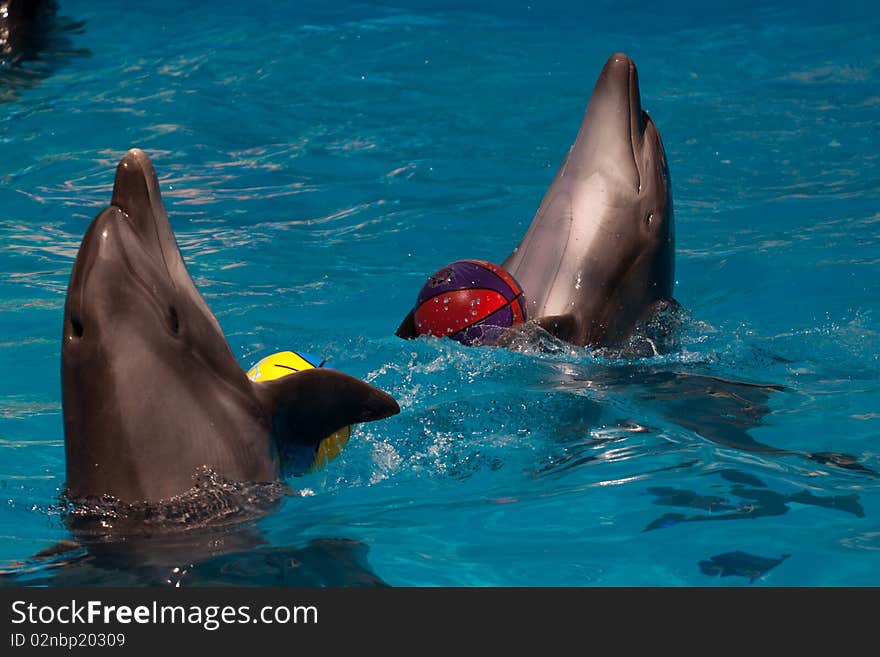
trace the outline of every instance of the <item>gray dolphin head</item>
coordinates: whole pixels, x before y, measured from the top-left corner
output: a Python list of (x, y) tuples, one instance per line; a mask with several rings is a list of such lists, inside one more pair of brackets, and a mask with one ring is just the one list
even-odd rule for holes
[(580, 345), (605, 345), (622, 341), (658, 301), (672, 298), (674, 241), (672, 200), (667, 162), (658, 130), (641, 105), (637, 69), (630, 58), (619, 52), (608, 59), (598, 79), (577, 136), (543, 200), (523, 240), (502, 265), (520, 282), (528, 305), (528, 316), (569, 342)]
[(359, 380), (329, 369), (309, 370), (264, 383), (252, 383), (236, 361), (215, 318), (188, 274), (163, 206), (154, 167), (144, 152), (133, 148), (118, 165), (111, 204), (96, 217), (85, 234), (70, 279), (64, 314), (62, 354), (62, 389), (68, 493), (73, 498), (109, 494), (126, 501), (155, 501), (176, 495), (192, 487), (194, 472), (206, 467), (229, 479), (240, 481), (274, 481), (282, 474), (282, 455), (293, 445), (315, 450), (321, 439), (349, 424), (384, 418), (400, 410), (389, 395)]

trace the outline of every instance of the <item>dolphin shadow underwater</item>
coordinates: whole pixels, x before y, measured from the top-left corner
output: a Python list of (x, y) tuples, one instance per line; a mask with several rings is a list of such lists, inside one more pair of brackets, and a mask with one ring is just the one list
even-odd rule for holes
[(138, 586), (161, 587), (220, 586), (344, 587), (388, 586), (368, 565), (366, 544), (343, 538), (320, 538), (309, 540), (302, 546), (271, 546), (253, 521), (243, 521), (229, 526), (206, 524), (195, 529), (167, 524), (153, 533), (142, 531), (132, 534), (121, 534), (112, 530), (92, 533), (74, 532), (75, 540), (62, 541), (26, 560), (0, 567), (0, 586)]
[[(579, 130), (523, 238), (501, 265), (521, 286), (529, 320), (508, 329), (494, 344), (520, 351), (556, 350), (559, 342), (592, 350), (594, 354), (629, 361), (674, 352), (687, 314), (673, 297), (675, 236), (671, 176), (659, 130), (642, 106), (637, 68), (627, 54), (613, 53), (607, 60), (597, 80)], [(847, 454), (805, 453), (772, 447), (754, 440), (747, 431), (761, 425), (772, 396), (784, 390), (782, 386), (724, 379), (707, 372), (669, 370), (669, 365), (634, 365), (599, 367), (584, 376), (566, 374), (548, 384), (550, 389), (596, 386), (633, 395), (639, 400), (659, 407), (663, 416), (715, 444), (754, 453), (773, 455), (799, 455), (824, 464), (876, 475)], [(400, 324), (395, 334), (406, 339), (417, 338), (414, 308)]]
[(58, 15), (58, 4), (53, 0), (0, 0), (0, 101), (16, 99), (18, 89), (34, 87), (43, 79), (51, 75), (64, 59), (74, 55), (88, 54), (88, 50), (75, 48), (68, 35), (82, 33), (85, 22)]
[(309, 540), (302, 546), (271, 546), (257, 524), (256, 518), (277, 508), (277, 490), (231, 487), (214, 480), (206, 485), (204, 493), (161, 505), (120, 506), (117, 502), (106, 501), (73, 510), (67, 519), (75, 539), (63, 541), (26, 560), (0, 567), (0, 586), (140, 586), (163, 587), (216, 586), (272, 586), (341, 587), (386, 586), (385, 582), (371, 570), (367, 562), (367, 546), (357, 541), (341, 538), (320, 538)]
[[(224, 582), (223, 573), (242, 573), (261, 564), (265, 567), (252, 572), (256, 581), (307, 583), (382, 583), (363, 566), (365, 546), (341, 539), (320, 540), (300, 549), (266, 548), (254, 521), (276, 510), (291, 491), (281, 481), (293, 463), (311, 460), (324, 440), (351, 424), (379, 420), (400, 412), (392, 396), (343, 372), (322, 368), (297, 371), (272, 380), (252, 381), (235, 360), (218, 322), (189, 275), (162, 203), (158, 180), (146, 153), (132, 148), (117, 166), (111, 204), (95, 217), (84, 236), (70, 278), (64, 312), (61, 370), (66, 466), (65, 519), (76, 540), (48, 550), (5, 575), (20, 581), (32, 569), (61, 582), (161, 583), (182, 570), (214, 573), (208, 580)], [(345, 572), (335, 575), (333, 558)], [(290, 564), (311, 564), (309, 568), (291, 569)]]
[(92, 542), (72, 541), (60, 543), (10, 568), (0, 569), (0, 586), (80, 587), (107, 586), (188, 587), (199, 586), (366, 587), (383, 587), (388, 585), (371, 570), (367, 562), (367, 546), (357, 541), (338, 538), (312, 539), (304, 547), (269, 547), (256, 529), (250, 528), (232, 532), (200, 531), (198, 535), (174, 534)]

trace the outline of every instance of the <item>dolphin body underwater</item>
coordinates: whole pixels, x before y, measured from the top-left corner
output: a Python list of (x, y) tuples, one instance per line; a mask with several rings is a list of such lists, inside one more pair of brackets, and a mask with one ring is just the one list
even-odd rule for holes
[[(674, 260), (674, 238), (671, 188), (664, 149), (656, 125), (642, 108), (636, 66), (626, 54), (616, 53), (608, 59), (598, 78), (576, 138), (539, 207), (523, 239), (501, 265), (521, 284), (530, 325), (537, 325), (562, 340), (578, 346), (613, 346), (627, 340), (639, 324), (650, 321), (659, 310), (676, 304), (672, 299)], [(397, 329), (398, 337), (417, 337), (412, 311)]]
[(134, 148), (124, 156), (117, 168), (111, 204), (94, 219), (83, 238), (70, 279), (64, 312), (61, 372), (68, 498), (77, 500), (108, 495), (123, 502), (152, 503), (177, 496), (194, 487), (194, 474), (206, 468), (229, 482), (275, 482), (283, 476), (286, 454), (299, 449), (315, 451), (323, 438), (350, 424), (382, 419), (400, 412), (396, 401), (386, 393), (362, 381), (332, 369), (315, 368), (268, 381), (252, 382), (236, 361), (218, 323), (188, 273), (163, 206), (156, 174), (146, 153)]

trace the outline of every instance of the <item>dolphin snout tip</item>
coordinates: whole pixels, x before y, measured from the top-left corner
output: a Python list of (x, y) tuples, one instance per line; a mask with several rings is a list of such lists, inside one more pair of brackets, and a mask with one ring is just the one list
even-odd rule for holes
[(128, 150), (117, 166), (111, 203), (130, 215), (152, 199), (159, 199), (158, 183), (153, 165), (148, 155), (142, 150), (138, 148)]
[(622, 52), (614, 52), (607, 60), (603, 69), (603, 74), (607, 77), (608, 75), (627, 76), (631, 75), (635, 70), (635, 65), (632, 59), (626, 54)]
[(149, 164), (150, 160), (146, 153), (141, 148), (131, 148), (126, 153), (118, 165), (119, 168), (124, 170), (143, 169), (145, 164)]
[(618, 103), (627, 103), (629, 107), (629, 116), (637, 123), (636, 127), (641, 131), (641, 106), (637, 68), (632, 59), (626, 54), (622, 52), (615, 52), (608, 59), (597, 81), (594, 94), (600, 98), (607, 98), (614, 99)]
[(138, 148), (128, 150), (117, 166), (116, 172), (114, 196), (114, 204), (119, 200), (118, 196), (124, 189), (133, 187), (142, 188), (145, 182), (150, 178), (153, 171), (151, 160), (144, 151)]

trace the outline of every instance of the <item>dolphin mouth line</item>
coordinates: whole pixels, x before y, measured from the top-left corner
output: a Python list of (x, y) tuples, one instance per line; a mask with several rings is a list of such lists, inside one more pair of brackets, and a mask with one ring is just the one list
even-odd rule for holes
[[(149, 299), (160, 323), (166, 325), (168, 320), (167, 313), (171, 314), (173, 323), (177, 329), (171, 331), (176, 334), (179, 330), (179, 321), (174, 300), (166, 304), (160, 297), (155, 285), (150, 285), (134, 265), (130, 251), (134, 242), (155, 265), (155, 270), (176, 293), (178, 288), (168, 267), (161, 242), (157, 239), (159, 248), (159, 258), (148, 246), (147, 241), (142, 237), (129, 214), (119, 204), (111, 204), (107, 209), (116, 209), (121, 215), (116, 223), (125, 224), (125, 228), (119, 228), (120, 236), (116, 243), (116, 248), (127, 272), (126, 277), (132, 286), (140, 290), (144, 297)], [(82, 337), (84, 330), (84, 322), (85, 296), (97, 262), (98, 257), (91, 257), (86, 264), (76, 303), (69, 311), (70, 318), (76, 337)], [(158, 238), (158, 232), (153, 221), (153, 227)], [(122, 230), (126, 233), (126, 237), (121, 237)], [(102, 234), (95, 239), (103, 239)]]
[[(176, 253), (166, 253), (167, 248), (176, 249), (175, 239), (162, 203), (159, 180), (147, 155), (139, 149), (130, 149), (118, 166), (109, 207), (117, 208), (128, 222), (144, 252), (154, 260), (160, 260), (173, 289), (178, 291), (178, 286), (173, 270)], [(171, 236), (169, 245), (167, 235), (163, 240), (162, 221)]]
[[(171, 283), (172, 288), (176, 291), (177, 286), (168, 264), (168, 261), (155, 216), (151, 215), (150, 220), (150, 231), (155, 238), (155, 242), (158, 246), (158, 257), (167, 276), (167, 280)], [(156, 260), (156, 254), (148, 247), (147, 242), (140, 234), (131, 215), (126, 208), (116, 202), (110, 206), (117, 208), (128, 222), (134, 233), (137, 240), (146, 253)]]
[[(151, 299), (160, 323), (165, 323), (167, 319), (166, 311), (171, 313), (176, 329), (172, 332), (176, 334), (179, 330), (179, 321), (175, 304), (172, 300), (169, 304), (164, 303), (159, 297), (157, 290), (145, 280), (133, 265), (129, 256), (129, 250), (124, 240), (120, 240), (121, 253), (133, 283), (143, 291), (147, 297)], [(121, 206), (115, 205), (123, 215), (128, 224), (128, 228), (132, 231), (135, 241), (148, 257), (158, 265), (154, 254), (147, 248), (133, 223), (130, 215)], [(166, 282), (170, 282), (172, 288), (176, 293), (177, 287), (168, 267), (161, 241), (158, 241), (160, 256), (161, 268), (157, 267), (158, 270), (164, 273)], [(158, 240), (158, 234), (154, 220), (153, 225)]]
[(634, 164), (637, 174), (637, 188), (639, 195), (642, 190), (642, 175), (640, 159), (637, 154), (636, 141), (637, 134), (640, 142), (642, 134), (641, 130), (642, 110), (639, 96), (638, 89), (634, 89), (635, 79), (635, 67), (632, 61), (628, 60), (626, 87), (630, 145)]
[[(164, 246), (160, 236), (158, 226), (155, 218), (152, 218), (151, 225), (151, 230), (156, 239), (156, 243), (158, 246), (158, 255), (168, 279), (172, 286), (176, 290), (177, 286), (168, 264), (168, 260), (166, 256)], [(155, 254), (150, 252), (151, 251), (144, 243), (145, 241), (138, 235), (138, 241), (147, 253), (155, 259)], [(129, 214), (124, 208), (117, 206), (131, 225), (134, 229), (134, 222)]]
[[(146, 296), (152, 301), (152, 305), (156, 312), (157, 317), (160, 323), (164, 325), (168, 320), (168, 315), (165, 313), (170, 313), (174, 328), (171, 332), (177, 334), (179, 331), (179, 317), (174, 303), (164, 304), (155, 291), (136, 271), (130, 267), (132, 282), (145, 293)], [(126, 254), (126, 262), (130, 263)]]
[(76, 296), (72, 301), (68, 308), (68, 314), (75, 337), (81, 339), (85, 333), (84, 318), (85, 298), (85, 290), (89, 281), (97, 259), (91, 257), (85, 264), (85, 271), (81, 274), (79, 288)]

